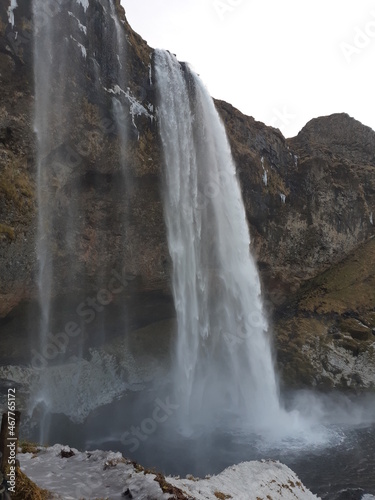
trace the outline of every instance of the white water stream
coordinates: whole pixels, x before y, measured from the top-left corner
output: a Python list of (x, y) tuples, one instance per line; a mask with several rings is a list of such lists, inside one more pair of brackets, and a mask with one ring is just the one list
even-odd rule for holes
[(165, 159), (165, 178), (164, 203), (169, 249), (173, 263), (173, 290), (178, 322), (178, 334), (173, 377), (176, 399), (181, 408), (183, 432), (189, 432), (194, 424), (221, 425), (227, 420), (234, 426), (272, 426), (284, 413), (279, 404), (278, 389), (269, 340), (267, 322), (262, 310), (261, 289), (257, 270), (249, 249), (250, 241), (244, 206), (226, 133), (212, 99), (201, 81), (186, 65), (182, 65), (168, 52), (157, 50), (155, 56), (156, 83), (158, 92), (158, 114)]

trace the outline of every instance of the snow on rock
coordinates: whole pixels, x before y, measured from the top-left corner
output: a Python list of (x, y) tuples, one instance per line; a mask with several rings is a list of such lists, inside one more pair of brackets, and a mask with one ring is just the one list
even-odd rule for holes
[(77, 45), (80, 49), (83, 57), (86, 58), (87, 56), (87, 52), (85, 47), (77, 40), (71, 35), (70, 34), (70, 38), (74, 41), (75, 41)]
[(203, 500), (221, 498), (218, 494), (222, 493), (222, 498), (232, 498), (238, 500), (246, 500), (260, 498), (271, 498), (274, 500), (306, 500), (318, 498), (303, 486), (296, 474), (286, 466), (278, 462), (272, 461), (254, 461), (250, 462), (244, 462), (227, 468), (217, 476), (213, 476), (208, 479), (201, 479), (197, 481), (188, 479), (177, 479), (167, 478), (168, 482), (178, 487), (188, 495), (193, 495), (194, 500)]
[[(78, 360), (62, 365), (51, 366), (40, 373), (40, 377), (35, 377), (29, 387), (29, 391), (31, 395), (30, 401), (44, 401), (48, 409), (55, 413), (64, 413), (77, 423), (81, 422), (96, 408), (110, 403), (127, 389), (129, 385), (118, 373), (118, 364), (113, 356), (94, 350), (90, 350), (91, 360)], [(45, 380), (48, 380), (48, 388), (45, 387)], [(72, 386), (77, 388), (72, 392)]]
[(87, 27), (83, 25), (77, 17), (70, 11), (68, 11), (69, 16), (73, 18), (77, 21), (79, 29), (86, 35), (87, 35)]
[(264, 162), (264, 158), (262, 155), (261, 160), (261, 162), (263, 170), (263, 177), (262, 177), (264, 185), (267, 186), (268, 182), (267, 170), (265, 169)]
[[(27, 453), (18, 455), (22, 469), (37, 485), (54, 493), (54, 499), (67, 500), (105, 498), (112, 500), (119, 500), (127, 497), (139, 500), (161, 500), (174, 498), (171, 494), (163, 492), (155, 474), (145, 473), (143, 469), (124, 459), (120, 453), (99, 451), (83, 452), (59, 445), (48, 448), (42, 448), (38, 454)], [(196, 500), (217, 500), (217, 498), (232, 498), (238, 500), (246, 500), (260, 498), (271, 498), (275, 500), (312, 500), (318, 498), (305, 488), (294, 473), (285, 465), (272, 461), (255, 461), (242, 463), (229, 467), (219, 474), (205, 479), (183, 479), (167, 477), (166, 482), (183, 492), (187, 499)]]
[(18, 7), (17, 0), (10, 0), (10, 4), (8, 8), (8, 18), (9, 24), (13, 25), (12, 26), (13, 29), (14, 25), (14, 9)]
[(5, 366), (0, 366), (0, 379), (11, 381), (17, 384), (21, 384), (24, 383), (29, 385), (32, 381), (34, 377), (34, 370), (31, 368), (23, 366), (9, 365)]
[[(36, 378), (34, 371), (30, 368), (22, 366), (15, 366), (10, 365), (6, 366), (0, 366), (0, 381), (7, 383), (8, 387), (12, 387), (17, 386), (17, 391), (18, 405), (20, 405), (21, 400), (24, 396), (29, 394), (29, 389), (31, 384), (33, 384)], [(5, 412), (7, 405), (7, 391), (0, 391), (0, 408), (1, 412)]]
[[(103, 87), (105, 91), (114, 95), (118, 95), (122, 94), (126, 97), (130, 104), (130, 113), (132, 117), (132, 122), (135, 129), (138, 130), (135, 121), (136, 116), (144, 115), (152, 121), (153, 121), (153, 117), (139, 101), (137, 101), (135, 97), (131, 95), (131, 92), (129, 88), (125, 92), (119, 85), (115, 85), (112, 89), (108, 89)], [(139, 132), (138, 137), (139, 139)]]
[(159, 500), (167, 500), (172, 495), (163, 493), (159, 484), (155, 479), (155, 474), (145, 474), (136, 470), (133, 464), (124, 459), (120, 453), (96, 451), (82, 453), (72, 448), (74, 455), (69, 458), (62, 458), (61, 451), (66, 451), (66, 447), (56, 445), (47, 449), (43, 449), (36, 455), (29, 453), (18, 455), (22, 471), (39, 486), (48, 490), (55, 494), (55, 499), (72, 500), (83, 498), (87, 499), (106, 498), (113, 500), (119, 500), (124, 498), (124, 494), (128, 489), (133, 499), (144, 500), (154, 499)]
[(76, 0), (79, 5), (80, 3), (83, 7), (85, 11), (86, 13), (86, 11), (89, 6), (89, 0)]
[[(85, 359), (71, 357), (65, 364), (48, 365), (39, 369), (39, 361), (34, 357), (35, 367), (17, 366), (0, 366), (0, 381), (8, 383), (10, 387), (17, 386), (19, 409), (31, 414), (36, 404), (43, 402), (48, 410), (54, 413), (63, 413), (76, 423), (83, 422), (90, 412), (97, 408), (110, 403), (126, 391), (134, 391), (143, 390), (148, 383), (165, 378), (167, 373), (166, 363), (160, 364), (154, 357), (142, 356), (142, 363), (129, 345), (129, 340), (125, 338), (113, 344), (108, 344), (108, 350), (102, 348), (89, 350)], [(0, 391), (0, 409), (5, 410), (7, 404), (6, 391)], [(116, 348), (117, 356), (112, 354)], [(72, 386), (77, 388), (72, 391)]]
[[(375, 371), (373, 363), (371, 361), (375, 354), (375, 341), (370, 345), (367, 350), (357, 355), (348, 350), (343, 347), (338, 347), (331, 341), (328, 343), (324, 342), (317, 336), (314, 344), (305, 344), (302, 348), (302, 353), (309, 361), (321, 376), (331, 380), (333, 386), (341, 384), (344, 379), (349, 387), (353, 382), (353, 375), (356, 374), (361, 378), (361, 383), (362, 387), (367, 388), (373, 387), (375, 376)], [(350, 340), (351, 336), (345, 334), (342, 338)], [(321, 362), (324, 358), (324, 364)]]

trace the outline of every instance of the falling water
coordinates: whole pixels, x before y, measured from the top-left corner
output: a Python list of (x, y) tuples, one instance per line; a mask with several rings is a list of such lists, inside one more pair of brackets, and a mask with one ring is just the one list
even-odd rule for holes
[[(60, 144), (64, 142), (64, 125), (68, 119), (66, 109), (63, 105), (63, 90), (56, 86), (56, 74), (65, 74), (67, 63), (66, 45), (58, 39), (58, 30), (54, 22), (53, 10), (46, 16), (45, 7), (51, 7), (53, 2), (33, 1), (33, 14), (35, 30), (34, 43), (35, 110), (34, 125), (37, 141), (37, 189), (38, 211), (37, 254), (39, 269), (38, 283), (40, 312), (39, 337), (37, 343), (33, 338), (33, 345), (42, 356), (39, 390), (32, 397), (31, 406), (43, 401), (41, 429), (47, 430), (48, 413), (46, 409), (49, 404), (48, 377), (45, 371), (44, 357), (48, 353), (44, 349), (48, 341), (48, 334), (51, 329), (51, 308), (54, 280), (55, 262), (53, 256), (53, 246), (52, 235), (56, 222), (56, 213), (51, 210), (53, 194), (52, 181), (58, 167), (57, 162), (53, 165), (50, 154)], [(66, 167), (61, 161), (60, 166), (65, 172), (65, 176), (69, 175)], [(42, 430), (41, 435), (41, 441), (45, 441), (46, 435)], [(67, 243), (64, 236), (61, 247)]]
[(197, 75), (168, 52), (157, 50), (155, 56), (156, 82), (158, 93), (158, 114), (165, 159), (165, 180), (164, 203), (169, 249), (173, 264), (173, 290), (178, 322), (178, 332), (173, 377), (176, 397), (183, 417), (182, 426), (185, 432), (191, 432), (191, 424), (224, 424), (228, 418), (231, 426), (271, 425), (280, 414), (277, 383), (272, 359), (267, 322), (262, 311), (261, 288), (255, 263), (249, 252), (250, 239), (243, 202), (229, 145), (224, 128), (210, 96)]
[[(56, 223), (56, 213), (52, 210), (53, 204), (52, 200), (55, 189), (52, 182), (58, 168), (64, 169), (64, 173), (59, 172), (60, 177), (69, 176), (69, 166), (64, 162), (51, 158), (51, 152), (66, 140), (66, 129), (69, 122), (68, 106), (64, 105), (64, 84), (68, 61), (68, 54), (66, 48), (66, 40), (59, 39), (59, 31), (52, 3), (39, 0), (33, 0), (33, 14), (35, 27), (34, 46), (35, 106), (34, 128), (36, 133), (37, 143), (37, 182), (38, 216), (37, 254), (39, 265), (39, 275), (38, 279), (39, 299), (41, 311), (39, 348), (42, 352), (50, 328), (51, 302), (55, 263), (53, 258), (52, 237), (53, 230)], [(65, 222), (69, 223), (73, 209), (74, 200), (71, 204)], [(69, 244), (66, 238), (69, 231), (65, 231), (61, 243), (62, 247)], [(51, 9), (46, 15), (46, 7)], [(55, 84), (60, 80), (60, 85)]]
[[(89, 137), (84, 121), (77, 111), (90, 96), (112, 104), (113, 122), (117, 131), (120, 176), (124, 177), (128, 114), (123, 107), (124, 98), (113, 89), (123, 89), (126, 81), (125, 50), (125, 35), (119, 22), (113, 0), (99, 0), (95, 5), (95, 19), (90, 17), (94, 10), (88, 0), (68, 0), (58, 3), (54, 0), (33, 0), (33, 14), (35, 30), (34, 43), (35, 105), (34, 127), (37, 138), (37, 188), (38, 208), (37, 255), (39, 267), (38, 283), (40, 310), (40, 320), (38, 342), (32, 341), (34, 359), (38, 359), (39, 379), (31, 396), (31, 412), (38, 403), (42, 403), (44, 415), (63, 411), (75, 419), (85, 414), (94, 397), (100, 397), (100, 392), (109, 394), (113, 375), (110, 367), (107, 381), (97, 373), (82, 374), (85, 324), (80, 320), (81, 335), (56, 351), (56, 345), (51, 347), (51, 336), (61, 331), (56, 316), (65, 323), (74, 315), (80, 299), (69, 306), (56, 303), (62, 297), (68, 297), (78, 290), (81, 295), (100, 290), (110, 272), (105, 264), (106, 238), (98, 236), (107, 229), (106, 220), (114, 218), (112, 212), (115, 208), (103, 208), (100, 220), (103, 227), (96, 225), (95, 249), (89, 248), (96, 256), (96, 260), (82, 261), (82, 249), (87, 243), (83, 239), (86, 230), (91, 230), (89, 207), (84, 204), (82, 189), (88, 171), (93, 178), (94, 189), (100, 187), (101, 171), (88, 160), (95, 144), (102, 141), (104, 137)], [(102, 341), (105, 334), (104, 313), (96, 319), (95, 332)], [(42, 424), (42, 442), (48, 432), (48, 425)], [(101, 42), (96, 44), (96, 30), (100, 33)], [(61, 308), (66, 308), (62, 319)]]
[[(122, 93), (124, 96), (127, 83), (127, 76), (125, 68), (126, 53), (125, 42), (125, 36), (124, 31), (119, 22), (114, 4), (110, 1), (110, 15), (114, 23), (115, 27), (114, 41), (113, 42), (119, 66), (118, 79), (118, 83), (114, 90), (109, 90), (115, 95), (112, 97), (113, 113), (120, 145), (120, 161), (122, 169), (125, 172), (127, 160), (127, 148), (128, 144), (127, 139), (127, 110), (125, 110), (120, 98)], [(125, 184), (125, 189), (129, 189), (129, 186)]]

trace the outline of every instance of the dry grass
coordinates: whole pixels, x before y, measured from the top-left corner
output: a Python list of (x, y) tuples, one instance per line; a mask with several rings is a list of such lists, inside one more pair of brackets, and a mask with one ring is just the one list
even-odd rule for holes
[(5, 199), (6, 203), (11, 205), (22, 213), (29, 211), (35, 197), (35, 190), (34, 185), (20, 160), (12, 159), (14, 160), (8, 162), (1, 170), (0, 179), (0, 193)]
[(20, 441), (19, 444), (19, 448), (21, 449), (21, 453), (31, 453), (36, 454), (40, 452), (40, 447), (35, 443), (30, 442), (26, 441)]
[(234, 498), (230, 495), (227, 495), (221, 492), (217, 491), (215, 491), (214, 494), (214, 496), (220, 500), (226, 500), (232, 498)]
[[(291, 301), (289, 313), (278, 320), (275, 326), (279, 368), (287, 385), (309, 385), (315, 380), (317, 375), (310, 359), (303, 350), (304, 345), (310, 350), (317, 348), (324, 350), (325, 344), (344, 348), (355, 356), (368, 351), (374, 339), (371, 329), (375, 327), (374, 305), (375, 301), (375, 239), (370, 239), (342, 261), (306, 284)], [(319, 377), (321, 385), (332, 386), (332, 381), (326, 377)]]
[(177, 500), (188, 500), (188, 499), (180, 489), (173, 486), (169, 483), (166, 480), (164, 476), (161, 473), (157, 474), (154, 480), (155, 481), (159, 483), (160, 487), (164, 493), (170, 494), (174, 495), (170, 499)]
[(52, 498), (52, 494), (48, 491), (40, 488), (34, 483), (18, 468), (16, 470), (16, 493), (12, 495), (12, 500), (47, 500)]
[(13, 228), (5, 224), (0, 223), (0, 235), (4, 235), (8, 237), (9, 239), (13, 241), (15, 238), (15, 232)]
[(348, 310), (361, 311), (368, 311), (373, 308), (375, 301), (375, 239), (371, 239), (359, 248), (344, 260), (315, 279), (310, 282), (309, 289), (304, 294), (299, 303), (299, 309), (308, 312), (316, 312), (320, 314), (328, 314), (333, 312), (341, 314)]

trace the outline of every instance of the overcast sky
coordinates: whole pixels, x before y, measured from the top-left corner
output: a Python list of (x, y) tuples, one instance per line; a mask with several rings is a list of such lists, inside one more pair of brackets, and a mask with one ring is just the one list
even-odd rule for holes
[(167, 49), (176, 54), (179, 60), (189, 62), (205, 82), (212, 96), (229, 102), (243, 112), (267, 124), (276, 126), (288, 137), (294, 136), (312, 118), (337, 112), (346, 112), (375, 130), (375, 0), (122, 0), (130, 24), (152, 47)]

